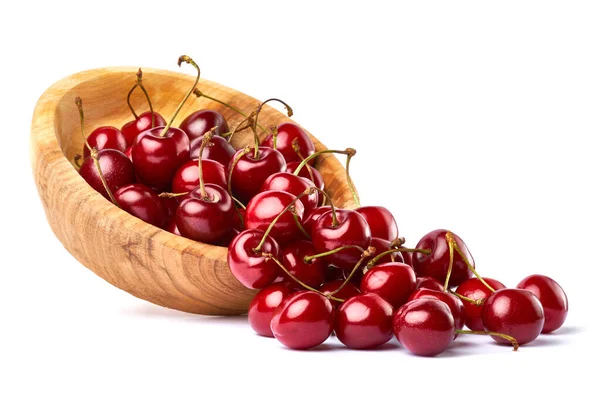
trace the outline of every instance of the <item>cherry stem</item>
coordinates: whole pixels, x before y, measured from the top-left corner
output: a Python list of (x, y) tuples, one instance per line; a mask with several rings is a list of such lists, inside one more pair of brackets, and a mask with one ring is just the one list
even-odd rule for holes
[(251, 150), (250, 146), (246, 146), (236, 157), (233, 161), (233, 162), (229, 170), (227, 185), (227, 189), (230, 196), (233, 198), (232, 187), (232, 176), (236, 165), (242, 157), (250, 152)]
[(332, 211), (332, 221), (331, 226), (336, 228), (339, 224), (337, 217), (336, 210), (333, 202), (330, 196), (323, 190), (319, 188), (315, 187), (310, 187), (321, 193), (327, 201), (329, 201)]
[[(487, 283), (479, 274), (471, 264), (468, 260), (464, 253), (461, 251), (456, 242), (456, 241), (452, 234), (449, 239), (452, 246), (462, 259), (463, 261), (475, 276), (476, 276), (493, 294), (496, 290)], [(447, 239), (448, 241), (448, 237), (447, 235)]]
[[(155, 116), (150, 98), (147, 91), (144, 86), (142, 80), (142, 71), (140, 67), (136, 75), (137, 77), (137, 84), (140, 88), (144, 94), (148, 103), (151, 115), (151, 128), (155, 128)], [(128, 97), (128, 101), (129, 103), (129, 99)], [(131, 109), (131, 104), (130, 107)]]
[(483, 303), (484, 299), (480, 299), (476, 300), (460, 294), (451, 290), (448, 290), (449, 293), (457, 297), (462, 300), (475, 305), (477, 306), (481, 306)]
[(307, 290), (315, 292), (320, 294), (324, 296), (329, 299), (340, 302), (344, 302), (345, 300), (334, 297), (330, 294), (326, 295), (320, 291), (306, 284), (299, 279), (294, 275), (278, 260), (270, 253), (262, 253), (261, 255), (267, 259), (267, 260), (271, 260), (275, 262), (288, 276), (302, 287)]
[(361, 249), (363, 252), (360, 259), (357, 263), (353, 268), (342, 284), (336, 289), (329, 294), (334, 295), (343, 289), (352, 278), (356, 272), (361, 266), (365, 259), (371, 256), (375, 253), (376, 249), (375, 247), (370, 246), (365, 250)]
[(355, 249), (360, 251), (362, 252), (366, 251), (361, 247), (356, 245), (346, 245), (331, 250), (329, 251), (313, 255), (304, 257), (304, 263), (308, 263), (314, 259), (316, 259), (332, 255), (344, 250)]
[(184, 196), (190, 193), (188, 192), (173, 193), (171, 192), (163, 192), (158, 195), (161, 198), (174, 198)]
[(320, 155), (325, 154), (331, 153), (336, 154), (341, 154), (349, 156), (351, 154), (355, 154), (356, 150), (352, 148), (348, 148), (345, 150), (332, 150), (328, 149), (319, 151), (314, 153), (307, 157), (300, 163), (296, 169), (293, 174), (298, 175), (308, 162)]
[(306, 238), (310, 240), (311, 238), (302, 225), (298, 217), (296, 210), (294, 209), (292, 213), (295, 223), (298, 228)]
[(130, 110), (133, 115), (135, 120), (136, 120), (139, 118), (131, 104), (131, 96), (132, 94), (138, 86), (138, 82), (136, 82), (133, 87), (132, 87), (128, 93), (127, 98), (127, 104)]
[[(228, 142), (231, 143), (231, 141), (233, 137), (236, 132), (242, 131), (253, 126), (253, 119), (255, 115), (255, 114), (254, 110), (252, 113), (242, 120), (237, 124), (233, 131), (229, 132), (227, 136), (227, 134), (222, 135), (223, 137), (228, 136)], [(241, 126), (245, 123), (247, 123), (247, 125), (243, 127)]]
[(175, 111), (171, 119), (160, 134), (160, 137), (164, 137), (168, 132), (176, 117), (189, 97), (193, 92), (200, 78), (200, 69), (198, 65), (194, 61), (192, 58), (186, 55), (181, 55), (178, 60), (178, 66), (180, 67), (183, 62), (187, 63), (193, 66), (197, 70), (197, 74), (195, 82), (191, 89), (189, 90), (184, 98)]
[(371, 268), (382, 258), (388, 255), (400, 252), (415, 252), (428, 255), (431, 254), (431, 250), (428, 249), (408, 248), (401, 247), (399, 248), (387, 250), (379, 254), (369, 261), (365, 267), (367, 270)]
[(313, 187), (310, 187), (298, 195), (278, 214), (269, 225), (266, 230), (257, 247), (253, 249), (256, 253), (257, 252), (261, 251), (264, 244), (269, 234), (278, 220), (278, 219), (295, 206), (296, 202), (301, 198), (305, 196), (316, 192), (317, 188)]
[(496, 332), (480, 331), (475, 331), (463, 330), (459, 329), (454, 331), (456, 332), (454, 333), (461, 334), (486, 335), (493, 336), (497, 336), (509, 341), (512, 345), (513, 347), (513, 351), (517, 351), (519, 347), (517, 340), (513, 337), (506, 334)]
[(78, 154), (75, 154), (73, 160), (74, 164), (76, 165), (78, 169), (80, 169), (82, 164), (81, 162), (82, 158), (82, 155)]
[(203, 135), (201, 143), (199, 150), (198, 169), (198, 173), (200, 193), (202, 200), (209, 200), (210, 198), (206, 192), (203, 177), (202, 158), (202, 154), (204, 149), (209, 143), (212, 139), (217, 128), (216, 125)]
[[(270, 129), (272, 135), (273, 141), (273, 149), (277, 150), (277, 141), (278, 131), (277, 127), (273, 126), (271, 126)], [(295, 140), (297, 140), (296, 138)]]
[(350, 162), (352, 158), (356, 153), (356, 151), (353, 152), (348, 154), (348, 155), (346, 159), (346, 173), (347, 183), (351, 191), (353, 198), (354, 201), (357, 207), (360, 207), (360, 200), (359, 200), (356, 188), (351, 178), (350, 173)]
[(246, 206), (239, 200), (232, 195), (229, 196), (232, 198), (239, 208), (243, 208), (241, 209), (246, 210)]
[(453, 267), (454, 261), (454, 246), (451, 242), (455, 239), (454, 238), (452, 233), (448, 231), (445, 236), (448, 244), (449, 250), (449, 262), (448, 269), (445, 280), (443, 288), (443, 292), (447, 292), (450, 279)]
[[(300, 148), (298, 143), (298, 139), (297, 137), (293, 139), (292, 143), (292, 147), (294, 151), (297, 155), (302, 162), (305, 158), (301, 153)], [(314, 178), (312, 170), (310, 166), (311, 165), (306, 164), (305, 166), (308, 172), (308, 174), (310, 178), (310, 180), (314, 182)], [(275, 147), (275, 142), (276, 136), (274, 136), (274, 145)]]
[(270, 98), (261, 103), (257, 108), (256, 114), (252, 128), (254, 135), (254, 158), (258, 160), (259, 154), (259, 139), (256, 128), (258, 123), (258, 119), (260, 112), (265, 104), (272, 101), (276, 101), (284, 105), (287, 111), (288, 118), (293, 115), (293, 110), (288, 104), (281, 100), (276, 98)]

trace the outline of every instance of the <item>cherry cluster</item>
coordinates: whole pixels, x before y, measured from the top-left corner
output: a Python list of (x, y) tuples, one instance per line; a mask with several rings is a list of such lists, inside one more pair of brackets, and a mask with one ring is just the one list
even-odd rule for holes
[[(197, 79), (168, 122), (154, 110), (143, 84), (141, 69), (127, 99), (135, 119), (119, 129), (112, 127), (96, 128), (85, 140), (80, 175), (95, 189), (117, 206), (148, 223), (193, 240), (228, 247), (227, 262), (232, 273), (246, 288), (259, 289), (248, 310), (249, 325), (260, 335), (274, 337), (289, 348), (306, 349), (318, 346), (334, 333), (343, 344), (352, 349), (372, 349), (387, 342), (395, 335), (404, 348), (417, 355), (434, 356), (448, 348), (456, 337), (463, 334), (489, 335), (499, 343), (512, 345), (514, 349), (558, 328), (564, 323), (568, 310), (567, 296), (552, 278), (532, 274), (512, 289), (494, 279), (481, 277), (475, 268), (473, 257), (462, 239), (449, 230), (435, 230), (425, 235), (414, 248), (406, 247), (392, 213), (382, 206), (361, 206), (349, 173), (349, 162), (356, 153), (354, 149), (317, 151), (309, 136), (297, 125), (289, 123), (267, 128), (259, 124), (259, 114), (265, 104), (274, 100), (284, 105), (290, 117), (292, 109), (280, 99), (268, 99), (249, 114), (197, 89), (201, 70), (189, 56), (181, 56), (178, 60), (196, 67)], [(325, 189), (324, 179), (313, 165), (324, 152), (346, 155), (346, 182), (358, 207), (354, 210), (337, 208)], [(232, 130), (222, 115), (212, 110), (199, 110), (186, 117), (177, 129), (171, 125), (191, 94), (220, 103), (244, 117)], [(148, 100), (150, 111), (137, 116), (129, 101), (132, 93), (139, 86)], [(254, 145), (236, 149), (231, 145), (232, 135), (249, 128), (254, 133)], [(77, 98), (82, 130), (84, 125), (82, 100)], [(260, 140), (259, 131), (266, 135)]]

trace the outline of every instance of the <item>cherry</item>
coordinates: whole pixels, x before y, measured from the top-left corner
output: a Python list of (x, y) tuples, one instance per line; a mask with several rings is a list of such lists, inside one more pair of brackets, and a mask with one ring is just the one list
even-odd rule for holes
[[(304, 228), (309, 235), (312, 233), (312, 228), (316, 220), (317, 220), (324, 214), (331, 211), (331, 206), (321, 206), (314, 209), (309, 213), (305, 214), (304, 220), (303, 220), (302, 224)], [(321, 194), (321, 192), (318, 193)]]
[[(278, 172), (268, 177), (261, 187), (261, 192), (272, 190), (284, 191), (296, 196), (300, 194), (310, 187), (315, 187), (314, 183), (309, 180), (292, 174), (287, 172)], [(301, 198), (300, 200), (304, 206), (304, 215), (305, 215), (313, 211), (318, 205), (318, 198), (319, 192), (314, 192)]]
[(439, 291), (443, 291), (443, 285), (433, 278), (429, 277), (418, 277), (416, 281), (416, 285), (415, 290), (424, 289), (429, 289)]
[(274, 337), (273, 333), (270, 326), (274, 310), (282, 303), (284, 299), (292, 293), (292, 290), (287, 283), (274, 283), (259, 291), (250, 303), (248, 311), (248, 320), (253, 330), (259, 335), (269, 337)]
[(345, 277), (344, 270), (338, 268), (333, 265), (330, 264), (326, 266), (325, 275), (326, 276), (325, 281), (328, 282), (340, 279), (344, 281)]
[[(471, 300), (462, 300), (465, 308), (465, 314), (466, 318), (465, 323), (467, 327), (473, 330), (483, 330), (484, 328), (481, 319), (482, 302), (494, 292), (484, 285), (480, 279), (474, 277), (467, 280), (462, 283), (456, 288), (455, 293)], [(504, 289), (505, 285), (495, 279), (489, 278), (481, 278), (490, 286), (495, 290)]]
[[(520, 289), (501, 289), (491, 294), (485, 301), (482, 306), (481, 315), (483, 325), (486, 331), (492, 331), (511, 336), (521, 345), (531, 342), (538, 337), (542, 330), (544, 325), (544, 311), (540, 301), (531, 291)], [(502, 344), (511, 344), (509, 341), (501, 337), (493, 336), (493, 339)]]
[[(91, 148), (96, 148), (96, 150), (113, 149), (125, 152), (127, 148), (127, 144), (124, 136), (117, 128), (109, 126), (104, 126), (95, 129), (87, 138), (87, 142)], [(83, 154), (84, 152), (84, 159), (88, 158), (90, 154), (90, 151), (86, 145), (84, 145)]]
[(295, 211), (300, 221), (304, 214), (304, 205), (292, 194), (281, 191), (271, 190), (259, 193), (251, 199), (246, 208), (245, 225), (246, 229), (259, 229), (265, 231), (278, 215), (283, 212), (282, 216), (279, 216), (268, 234), (281, 243), (286, 243), (297, 239), (301, 233), (297, 225), (292, 212), (283, 210), (289, 209), (291, 204), (295, 209)]
[(434, 356), (439, 354), (446, 350), (454, 340), (455, 332), (455, 323), (450, 309), (446, 303), (436, 299), (426, 298), (412, 300), (397, 310), (393, 319), (393, 329), (396, 337), (403, 347), (412, 353), (421, 356)]
[(224, 117), (219, 113), (213, 110), (203, 109), (204, 110), (199, 110), (187, 116), (180, 124), (179, 129), (183, 130), (187, 135), (190, 141), (192, 141), (203, 136), (208, 131), (216, 127), (214, 131), (214, 135), (220, 135), (229, 131), (228, 125)]
[[(227, 168), (232, 158), (236, 151), (230, 143), (224, 138), (216, 135), (211, 141), (211, 145), (204, 148), (202, 155), (202, 159), (209, 159), (218, 162)], [(190, 158), (199, 158), (199, 149), (203, 139), (200, 137), (191, 142), (190, 147)]]
[(352, 349), (367, 349), (376, 347), (388, 342), (393, 336), (392, 321), (393, 323), (393, 307), (378, 295), (371, 293), (356, 296), (344, 302), (337, 310), (335, 322), (335, 333), (338, 338), (343, 344)]
[[(283, 156), (287, 162), (301, 161), (311, 155), (315, 152), (315, 146), (305, 131), (297, 125), (292, 123), (282, 123), (277, 128), (276, 136), (269, 134), (260, 145), (267, 147), (276, 148)], [(293, 143), (297, 143), (299, 154), (294, 149)], [(310, 164), (314, 163), (313, 159)]]
[(119, 207), (130, 214), (152, 225), (162, 228), (167, 222), (167, 216), (164, 210), (162, 201), (154, 191), (145, 185), (137, 183), (124, 186), (117, 190), (114, 194), (116, 200)]
[(162, 197), (158, 194), (161, 201), (162, 207), (166, 215), (168, 220), (169, 220), (173, 219), (180, 202), (181, 198), (179, 197)]
[[(391, 242), (387, 240), (373, 237), (371, 241), (371, 246), (375, 248), (374, 254), (370, 257), (365, 259), (365, 264), (372, 260), (380, 254), (387, 251), (391, 249)], [(397, 261), (399, 262), (403, 262), (403, 255), (399, 252), (397, 253), (392, 253), (381, 258), (376, 261), (374, 265)], [(362, 279), (364, 275), (363, 269), (358, 269), (354, 274), (351, 279), (356, 285), (360, 286)], [(343, 269), (344, 277), (348, 277), (350, 271)]]
[(388, 262), (370, 268), (361, 281), (360, 290), (364, 293), (374, 293), (379, 295), (396, 309), (406, 303), (409, 297), (415, 289), (416, 285), (416, 277), (412, 268), (404, 263), (396, 262)]
[[(303, 258), (317, 254), (311, 242), (304, 240), (300, 240), (290, 244), (283, 248), (282, 253), (282, 261), (287, 270), (298, 279), (308, 286), (316, 288), (320, 286), (325, 280), (325, 272), (326, 264), (319, 258), (313, 259), (308, 262)], [(291, 282), (292, 286), (300, 288), (289, 276), (285, 275), (283, 280)]]
[[(188, 161), (178, 168), (174, 175), (171, 186), (174, 193), (185, 193), (190, 191), (199, 186), (198, 167), (198, 159), (193, 159)], [(202, 159), (203, 179), (206, 184), (213, 184), (222, 187), (223, 189), (227, 189), (227, 184), (225, 170), (222, 164), (215, 161)]]
[[(334, 297), (345, 301), (353, 297), (361, 294), (361, 292), (353, 283), (349, 282), (344, 283), (346, 279), (336, 279), (325, 282), (318, 290), (325, 295), (330, 295), (335, 292)], [(332, 300), (331, 302), (335, 309), (340, 305), (340, 302), (334, 301)], [(337, 290), (343, 285), (344, 285), (339, 291)]]
[(372, 236), (375, 238), (379, 238), (390, 241), (390, 242), (398, 238), (398, 229), (397, 224), (392, 214), (387, 208), (379, 206), (363, 206), (354, 210), (365, 218), (371, 230)]
[(329, 300), (322, 294), (311, 291), (304, 290), (288, 296), (275, 310), (271, 322), (271, 329), (276, 339), (286, 346), (295, 349), (308, 349), (317, 346), (325, 341), (332, 334), (335, 316), (334, 309)]
[(132, 148), (131, 146), (127, 148), (124, 153), (132, 162), (132, 156), (131, 154)]
[(533, 293), (540, 301), (544, 311), (545, 321), (543, 326), (542, 333), (549, 333), (554, 331), (561, 327), (566, 319), (568, 311), (568, 300), (566, 294), (560, 285), (552, 279), (543, 275), (530, 275), (517, 284), (517, 288), (527, 290)]
[[(251, 229), (243, 231), (237, 235), (229, 245), (227, 259), (229, 267), (233, 275), (245, 286), (252, 289), (258, 289), (263, 288), (272, 283), (277, 277), (280, 271), (278, 266), (271, 258), (277, 259), (281, 257), (281, 251), (278, 244), (273, 238), (269, 236), (263, 241), (264, 232), (256, 229)], [(261, 250), (255, 250), (261, 242), (262, 242)]]
[(262, 185), (267, 178), (274, 173), (281, 172), (285, 169), (285, 160), (282, 155), (278, 151), (268, 147), (258, 147), (253, 154), (248, 153), (243, 149), (238, 150), (234, 155), (228, 167), (228, 171), (230, 176), (232, 190), (236, 197), (244, 203), (248, 201), (255, 195), (260, 192)]
[(228, 247), (232, 240), (242, 231), (235, 228), (231, 228), (217, 243), (216, 241), (216, 245), (223, 247)]
[[(319, 171), (312, 166), (308, 165), (303, 168), (299, 171), (298, 176), (311, 180), (315, 185), (318, 189), (325, 190), (325, 185), (322, 176)], [(294, 173), (300, 164), (300, 162), (295, 161), (293, 162), (288, 162), (285, 168), (285, 172)], [(320, 197), (320, 203), (322, 200), (321, 195)]]
[[(461, 238), (447, 230), (439, 229), (426, 234), (418, 243), (416, 249), (430, 250), (430, 254), (418, 253), (414, 254), (412, 258), (413, 266), (417, 276), (427, 276), (432, 277), (441, 282), (445, 281), (448, 270), (450, 259), (450, 246), (448, 242), (447, 235), (455, 240), (457, 248), (467, 258), (468, 262), (473, 266), (474, 262), (469, 251)], [(456, 286), (468, 279), (472, 274), (467, 264), (462, 258), (456, 249), (453, 253), (453, 262), (449, 285)]]
[[(370, 246), (371, 240), (371, 233), (368, 224), (362, 216), (353, 210), (339, 210), (324, 212), (321, 217), (316, 220), (313, 225), (311, 235), (316, 250), (320, 253), (328, 252), (343, 246), (358, 246), (359, 248), (366, 249)], [(338, 267), (344, 269), (352, 269), (361, 258), (362, 251), (357, 248), (349, 248), (327, 256), (326, 260)]]
[[(412, 293), (408, 301), (421, 298), (427, 298), (436, 299), (444, 302), (450, 308), (454, 321), (456, 330), (462, 329), (465, 322), (465, 308), (461, 300), (449, 293), (430, 289), (419, 289)], [(455, 337), (459, 335), (456, 333)]]
[(177, 227), (175, 218), (171, 218), (166, 225), (165, 230), (175, 235), (180, 236), (181, 236), (181, 234), (178, 229)]

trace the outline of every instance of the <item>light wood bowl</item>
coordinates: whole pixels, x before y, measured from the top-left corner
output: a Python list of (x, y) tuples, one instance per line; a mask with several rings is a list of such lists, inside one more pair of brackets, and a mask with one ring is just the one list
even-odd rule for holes
[[(82, 152), (83, 142), (80, 131), (78, 114), (74, 101), (77, 95), (83, 99), (86, 135), (98, 126), (107, 125), (119, 127), (133, 118), (126, 104), (126, 96), (135, 81), (137, 68), (122, 67), (97, 69), (81, 72), (58, 81), (43, 94), (36, 105), (31, 129), (30, 148), (32, 170), (39, 194), (51, 229), (69, 252), (85, 266), (113, 285), (138, 297), (159, 305), (188, 312), (212, 315), (232, 315), (245, 313), (255, 291), (243, 287), (231, 274), (226, 261), (227, 248), (195, 242), (172, 234), (148, 224), (119, 209), (90, 187), (79, 175), (72, 162), (74, 155)], [(155, 109), (168, 119), (194, 81), (194, 77), (181, 73), (144, 68), (144, 83), (150, 94)], [(356, 207), (347, 188), (344, 169), (333, 155), (325, 155), (318, 158), (316, 168), (322, 173), (327, 190), (338, 207)], [(202, 79), (198, 86), (205, 93), (245, 110), (254, 110), (259, 102), (254, 98), (216, 83)], [(175, 126), (192, 111), (204, 108), (215, 109), (223, 114), (232, 128), (242, 119), (239, 115), (215, 102), (192, 96), (181, 111)], [(260, 114), (260, 121), (265, 127), (292, 120), (267, 105)], [(251, 132), (245, 132), (234, 138), (234, 147), (239, 148), (252, 143)], [(147, 110), (144, 96), (138, 91), (133, 97), (133, 107), (140, 112)], [(318, 140), (311, 136), (318, 150), (325, 148)]]

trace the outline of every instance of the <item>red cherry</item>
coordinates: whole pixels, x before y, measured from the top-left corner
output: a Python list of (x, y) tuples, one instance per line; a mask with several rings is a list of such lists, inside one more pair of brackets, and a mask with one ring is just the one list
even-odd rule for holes
[(132, 158), (131, 151), (132, 153), (132, 148), (131, 146), (127, 148), (124, 153), (132, 162)]
[[(119, 129), (109, 126), (104, 126), (95, 129), (87, 138), (87, 141), (91, 148), (96, 148), (97, 150), (108, 149), (112, 149), (125, 152), (127, 148), (127, 143), (125, 138)], [(88, 147), (84, 145), (83, 152), (84, 159), (88, 158), (90, 154)]]
[[(311, 180), (315, 185), (318, 189), (324, 190), (325, 186), (324, 181), (320, 172), (313, 167), (309, 165), (301, 169), (298, 176)], [(297, 169), (301, 162), (288, 162), (286, 165), (285, 172), (294, 173), (296, 169)], [(319, 204), (321, 204), (323, 200), (323, 194), (319, 192), (318, 194), (319, 200)], [(311, 173), (309, 173), (307, 168), (310, 168)]]
[(566, 294), (560, 285), (552, 279), (543, 275), (530, 275), (522, 280), (517, 286), (518, 289), (523, 289), (532, 292), (541, 302), (544, 312), (545, 320), (542, 333), (549, 333), (554, 331), (561, 327), (566, 319), (568, 311), (568, 300)]
[(236, 208), (236, 211), (234, 215), (233, 226), (236, 229), (241, 230), (239, 231), (244, 230), (244, 226), (245, 226), (244, 222), (245, 220), (246, 210), (245, 210), (241, 208)]
[(454, 340), (455, 333), (454, 329), (455, 325), (451, 311), (447, 304), (437, 299), (424, 298), (410, 301), (396, 311), (393, 321), (393, 326), (394, 334), (402, 346), (414, 354), (421, 356), (434, 356), (439, 354), (446, 350)]
[(162, 207), (167, 218), (169, 220), (173, 219), (180, 202), (181, 198), (179, 197), (171, 197), (173, 198), (165, 197), (160, 197)]
[(374, 293), (379, 295), (396, 309), (406, 303), (409, 297), (413, 292), (416, 286), (416, 277), (412, 268), (404, 263), (396, 262), (389, 262), (372, 267), (363, 277), (360, 288), (362, 293)]
[[(301, 161), (311, 155), (315, 152), (315, 146), (305, 131), (297, 125), (292, 123), (283, 123), (277, 127), (277, 135), (276, 140), (277, 144), (276, 148), (283, 156), (287, 162)], [(273, 148), (273, 134), (269, 134), (260, 145), (263, 146)], [(293, 145), (294, 141), (297, 141), (297, 143), (301, 157), (295, 152)], [(314, 165), (314, 159), (308, 162)]]
[[(297, 176), (287, 172), (278, 172), (268, 177), (261, 187), (261, 192), (271, 190), (275, 190), (287, 192), (295, 196), (299, 195), (315, 185), (310, 180)], [(318, 192), (315, 192), (301, 197), (300, 200), (304, 206), (304, 211), (305, 215), (313, 211), (318, 206)]]
[[(218, 136), (214, 136), (211, 141), (211, 145), (204, 148), (202, 154), (202, 158), (216, 161), (221, 164), (227, 169), (232, 158), (236, 151), (228, 141), (222, 137)], [(202, 137), (199, 137), (191, 142), (190, 147), (190, 157), (197, 159), (199, 156), (199, 152), (202, 141)]]
[[(188, 161), (178, 168), (173, 177), (171, 186), (174, 193), (184, 193), (192, 191), (199, 186), (198, 165), (198, 159), (193, 159)], [(203, 179), (206, 184), (214, 184), (223, 188), (223, 189), (227, 189), (227, 181), (225, 173), (225, 168), (219, 163), (215, 161), (202, 159)]]
[[(445, 282), (449, 264), (449, 246), (445, 235), (450, 231), (439, 229), (426, 234), (419, 242), (416, 247), (417, 249), (430, 250), (431, 254), (414, 253), (412, 261), (417, 276), (427, 276), (435, 278), (440, 282)], [(472, 273), (457, 251), (454, 251), (454, 260), (449, 285), (456, 286), (463, 282), (472, 276)], [(452, 234), (459, 248), (467, 258), (472, 266), (474, 266), (474, 261), (468, 249), (461, 238), (454, 234)]]
[(367, 222), (371, 230), (372, 236), (390, 241), (392, 241), (398, 238), (398, 229), (397, 224), (392, 214), (387, 208), (379, 206), (364, 206), (356, 209), (355, 211), (362, 215)]
[[(119, 188), (132, 183), (135, 179), (134, 175), (133, 166), (130, 160), (120, 151), (111, 149), (99, 150), (97, 156), (101, 169), (103, 175), (111, 192), (114, 194)], [(106, 191), (102, 182), (100, 174), (92, 157), (88, 157), (83, 163), (79, 171), (83, 179), (94, 189), (108, 199), (110, 199), (109, 195)]]
[[(391, 241), (373, 237), (370, 246), (375, 248), (373, 255), (365, 259), (363, 265), (366, 266), (368, 262), (380, 254), (391, 249)], [(403, 262), (403, 255), (399, 252), (397, 253), (392, 253), (379, 259), (374, 265), (377, 265), (390, 262)], [(360, 286), (362, 279), (364, 275), (362, 268), (359, 268), (354, 274), (351, 279), (356, 285)], [(350, 270), (343, 270), (344, 276), (346, 279), (349, 276)]]
[(310, 213), (306, 214), (302, 222), (302, 224), (307, 233), (311, 236), (313, 224), (324, 214), (332, 210), (330, 206), (320, 206), (311, 211)]
[[(305, 262), (304, 257), (318, 254), (311, 242), (304, 240), (300, 240), (292, 243), (283, 248), (282, 253), (282, 260), (283, 264), (289, 272), (305, 284), (314, 288), (319, 287), (325, 280), (325, 270), (326, 266), (322, 259), (318, 258)], [(284, 280), (289, 282), (293, 287), (302, 288), (295, 281), (286, 274), (284, 274)]]
[[(231, 180), (232, 190), (237, 199), (245, 203), (250, 200), (253, 196), (260, 192), (262, 185), (267, 178), (274, 173), (281, 172), (285, 169), (285, 160), (281, 154), (276, 150), (266, 147), (258, 147), (258, 157), (254, 157), (254, 152), (247, 153), (242, 155), (244, 149), (239, 150), (234, 154), (228, 167), (228, 173), (231, 173)], [(241, 158), (236, 162), (236, 160), (241, 154)]]
[(190, 142), (202, 136), (211, 129), (215, 127), (214, 134), (219, 135), (230, 131), (227, 122), (221, 114), (213, 110), (205, 109), (195, 112), (187, 116), (180, 124), (179, 128), (185, 132), (189, 138)]
[[(342, 288), (341, 290), (335, 293), (334, 297), (345, 301), (357, 295), (361, 295), (361, 291), (351, 282), (347, 282)], [(345, 279), (337, 279), (326, 282), (318, 290), (325, 295), (329, 295), (335, 291), (344, 283)], [(331, 300), (331, 303), (336, 309), (341, 303), (337, 301)]]
[(233, 239), (242, 231), (235, 228), (231, 228), (217, 243), (216, 241), (216, 245), (223, 247), (228, 247), (233, 240)]
[(175, 218), (174, 217), (169, 220), (165, 228), (165, 230), (175, 235), (180, 236), (181, 236), (181, 234), (178, 229), (177, 227)]
[[(316, 250), (320, 253), (327, 252), (343, 246), (354, 245), (366, 250), (369, 246), (371, 242), (371, 233), (368, 225), (364, 218), (359, 214), (352, 210), (336, 209), (335, 216), (331, 210), (325, 213), (313, 223), (311, 236)], [(362, 252), (357, 249), (345, 249), (329, 256), (325, 257), (327, 261), (343, 269), (352, 269), (362, 256)]]
[(348, 347), (354, 349), (366, 349), (376, 347), (388, 342), (393, 336), (392, 322), (393, 320), (393, 307), (378, 295), (371, 293), (356, 296), (343, 303), (337, 310), (335, 322), (335, 331), (336, 335), (341, 342)]
[(404, 263), (413, 267), (413, 253), (411, 252), (401, 252), (402, 255), (404, 259)]
[[(258, 229), (266, 231), (271, 222), (297, 197), (287, 192), (271, 190), (259, 193), (251, 199), (246, 208), (245, 223), (246, 229)], [(282, 216), (278, 218), (269, 234), (271, 236), (280, 243), (287, 243), (300, 238), (301, 232), (297, 226), (291, 212), (285, 212)], [(295, 203), (295, 209), (300, 221), (304, 214), (304, 207), (298, 199)]]
[[(121, 130), (122, 133), (125, 138), (126, 142), (129, 147), (133, 144), (137, 136), (141, 133), (152, 128), (152, 112), (144, 112), (136, 119), (129, 122), (124, 125)], [(154, 111), (154, 126), (165, 126), (166, 122), (164, 118), (158, 113)]]
[(115, 192), (114, 196), (120, 208), (132, 215), (152, 225), (162, 228), (167, 222), (167, 216), (164, 210), (162, 201), (152, 189), (142, 184), (131, 184), (122, 187)]
[[(473, 277), (465, 281), (458, 286), (455, 291), (458, 294), (476, 301), (479, 300), (483, 301), (485, 299), (493, 292), (488, 288), (477, 278)], [(465, 308), (465, 312), (466, 318), (465, 322), (466, 326), (472, 330), (480, 331), (484, 329), (481, 319), (481, 313), (482, 307), (471, 302), (463, 300), (463, 304)], [(489, 285), (495, 290), (504, 289), (505, 285), (495, 279), (487, 278), (483, 278), (486, 282)]]
[(300, 291), (289, 296), (275, 309), (271, 322), (271, 329), (276, 339), (286, 346), (295, 349), (308, 349), (316, 346), (324, 342), (331, 334), (333, 330), (334, 320), (335, 316), (334, 309), (327, 298), (321, 294), (310, 291)]
[(292, 293), (292, 290), (288, 284), (284, 283), (274, 283), (259, 291), (250, 303), (248, 313), (248, 320), (253, 330), (259, 335), (269, 337), (274, 337), (270, 327), (272, 317), (275, 309), (282, 303), (284, 299)]
[(277, 264), (272, 260), (264, 255), (265, 253), (272, 254), (274, 258), (281, 259), (281, 251), (277, 242), (268, 235), (260, 251), (253, 250), (259, 245), (264, 234), (263, 231), (254, 229), (243, 231), (235, 237), (229, 246), (227, 260), (232, 274), (245, 286), (252, 289), (261, 289), (272, 283), (276, 279), (279, 274), (280, 270)]
[(416, 281), (416, 286), (415, 290), (424, 289), (429, 289), (439, 291), (443, 291), (443, 285), (433, 278), (429, 277), (418, 277)]
[[(544, 311), (540, 301), (531, 291), (520, 289), (500, 289), (489, 296), (485, 301), (482, 307), (481, 316), (484, 328), (489, 332), (496, 332), (512, 336), (521, 345), (531, 342), (538, 337), (541, 332), (544, 325)], [(492, 336), (493, 339), (502, 344), (512, 344), (506, 339), (496, 336)]]
[[(436, 299), (442, 301), (450, 307), (455, 324), (455, 329), (458, 330), (462, 329), (465, 322), (465, 308), (461, 300), (449, 293), (430, 289), (418, 289), (409, 297), (409, 301), (421, 298), (427, 298)], [(459, 335), (456, 333), (455, 337)]]

